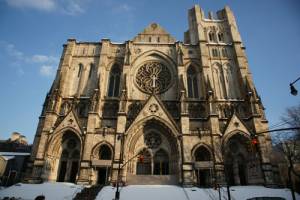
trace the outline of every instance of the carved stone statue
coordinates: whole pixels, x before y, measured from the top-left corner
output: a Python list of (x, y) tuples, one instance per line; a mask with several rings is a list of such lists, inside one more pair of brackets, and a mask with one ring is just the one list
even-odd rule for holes
[(179, 65), (183, 65), (183, 52), (180, 45), (178, 45), (177, 54), (177, 64)]
[(99, 90), (97, 89), (95, 89), (92, 97), (91, 106), (91, 110), (92, 112), (96, 112), (99, 98)]
[(186, 95), (186, 91), (185, 90), (181, 90), (180, 95), (181, 109), (181, 113), (187, 113), (187, 108)]
[(129, 65), (131, 60), (131, 51), (129, 45), (129, 43), (126, 44), (125, 55), (125, 62), (124, 60), (125, 65)]
[(121, 93), (120, 99), (119, 112), (125, 112), (126, 108), (127, 94), (127, 93), (126, 89), (123, 89)]

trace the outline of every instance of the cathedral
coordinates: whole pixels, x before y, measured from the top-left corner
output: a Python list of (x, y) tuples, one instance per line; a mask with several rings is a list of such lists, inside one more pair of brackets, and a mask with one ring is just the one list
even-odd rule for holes
[(184, 41), (178, 41), (157, 23), (152, 23), (130, 40), (118, 44), (105, 38), (97, 42), (81, 42), (69, 38), (63, 46), (63, 50), (55, 79), (46, 97), (39, 120), (28, 170), (29, 179), (34, 180), (61, 182), (72, 182), (80, 184), (114, 184), (118, 180), (123, 184), (168, 184), (197, 185), (201, 187), (209, 187), (217, 185), (230, 185), (273, 184), (273, 174), (269, 156), (271, 151), (271, 139), (268, 133), (258, 134), (268, 129), (268, 122), (265, 117), (263, 105), (254, 85), (245, 52), (245, 47), (242, 41), (233, 12), (228, 6), (214, 14), (210, 12), (206, 17), (200, 6), (196, 5), (188, 11), (188, 29), (184, 34)]

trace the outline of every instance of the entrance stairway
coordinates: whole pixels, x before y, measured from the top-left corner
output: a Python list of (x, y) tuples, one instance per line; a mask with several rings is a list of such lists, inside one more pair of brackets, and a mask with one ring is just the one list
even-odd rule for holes
[(176, 175), (135, 175), (131, 174), (127, 176), (127, 184), (130, 185), (174, 185), (178, 184), (178, 180)]
[(74, 199), (72, 200), (92, 200), (96, 199), (97, 194), (98, 194), (103, 187), (103, 185), (92, 185), (94, 186), (84, 188), (81, 192), (77, 193)]

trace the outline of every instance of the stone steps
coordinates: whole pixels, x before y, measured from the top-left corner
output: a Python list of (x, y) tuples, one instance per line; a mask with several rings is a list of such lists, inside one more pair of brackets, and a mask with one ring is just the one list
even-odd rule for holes
[(127, 178), (127, 185), (177, 185), (178, 183), (178, 177), (175, 175), (128, 175)]
[(81, 192), (77, 193), (74, 199), (72, 200), (92, 200), (96, 199), (97, 194), (98, 194), (103, 187), (103, 185), (95, 185), (93, 186), (84, 188)]

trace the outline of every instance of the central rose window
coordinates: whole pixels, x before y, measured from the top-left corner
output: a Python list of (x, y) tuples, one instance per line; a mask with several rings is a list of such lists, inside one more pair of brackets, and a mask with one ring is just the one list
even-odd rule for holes
[(148, 62), (139, 67), (137, 71), (135, 81), (140, 90), (147, 93), (161, 93), (167, 90), (171, 83), (171, 73), (169, 69), (164, 65), (163, 64), (158, 62), (152, 61), (153, 62)]

